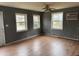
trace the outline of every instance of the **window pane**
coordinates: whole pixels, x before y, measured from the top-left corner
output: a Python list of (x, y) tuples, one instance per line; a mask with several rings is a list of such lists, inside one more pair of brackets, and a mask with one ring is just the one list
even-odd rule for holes
[(59, 13), (53, 13), (52, 15), (51, 28), (56, 29), (63, 29), (63, 13), (61, 12), (57, 12)]
[(35, 29), (39, 29), (40, 27), (40, 16), (38, 15), (33, 15), (33, 28)]
[(27, 30), (27, 15), (25, 14), (16, 14), (16, 23), (17, 31), (22, 31)]
[(56, 29), (62, 29), (63, 25), (62, 27), (62, 22), (53, 22), (53, 28)]
[(18, 28), (17, 26), (17, 31), (20, 31), (25, 30), (25, 23), (23, 22), (18, 23), (20, 22), (17, 23)]
[(16, 17), (16, 22), (24, 22), (25, 20), (24, 19), (24, 15), (21, 15), (17, 14)]

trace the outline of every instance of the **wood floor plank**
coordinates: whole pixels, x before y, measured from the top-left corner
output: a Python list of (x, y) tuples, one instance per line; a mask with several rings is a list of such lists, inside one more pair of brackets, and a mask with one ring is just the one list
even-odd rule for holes
[(38, 36), (36, 37), (35, 37), (29, 40), (27, 40), (17, 43), (3, 47), (0, 48), (0, 56), (79, 56), (79, 42), (77, 41), (71, 40), (60, 38), (58, 38), (50, 36)]

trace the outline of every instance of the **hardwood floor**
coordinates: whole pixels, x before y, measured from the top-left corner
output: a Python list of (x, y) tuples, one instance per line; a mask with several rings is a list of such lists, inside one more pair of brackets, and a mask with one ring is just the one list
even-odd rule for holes
[(59, 38), (48, 36), (39, 36), (32, 38), (33, 39), (23, 41), (18, 43), (3, 47), (0, 48), (0, 56), (74, 56), (72, 55), (76, 56), (74, 55), (78, 56), (79, 54), (79, 42), (77, 41), (65, 39)]

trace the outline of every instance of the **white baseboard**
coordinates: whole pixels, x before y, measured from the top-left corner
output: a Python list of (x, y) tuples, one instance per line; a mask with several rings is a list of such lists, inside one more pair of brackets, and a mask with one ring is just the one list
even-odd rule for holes
[[(12, 45), (11, 44), (17, 43), (21, 41), (27, 40), (40, 35), (40, 34), (36, 35), (35, 35), (28, 37), (18, 40), (8, 43), (2, 46)], [(55, 35), (48, 35), (46, 36), (58, 37), (68, 39), (75, 40), (79, 40), (77, 39), (71, 38), (63, 36)]]
[[(57, 35), (51, 35), (52, 36), (54, 37), (58, 37), (68, 39), (75, 40), (79, 40), (77, 39), (68, 37)], [(49, 36), (50, 36), (50, 35), (49, 35)]]
[(40, 34), (36, 35), (35, 35), (28, 37), (18, 40), (8, 43), (7, 42), (4, 46), (10, 45), (16, 43), (17, 43), (21, 41), (27, 40), (40, 35)]

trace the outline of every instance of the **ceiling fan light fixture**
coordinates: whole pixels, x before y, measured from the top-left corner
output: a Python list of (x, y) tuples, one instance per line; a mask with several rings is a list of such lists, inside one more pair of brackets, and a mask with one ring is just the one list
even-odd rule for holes
[(45, 10), (47, 11), (43, 11), (46, 12), (52, 12), (49, 10)]
[(43, 12), (53, 12), (51, 11), (56, 9), (54, 8), (50, 8), (50, 7), (47, 3), (44, 8), (41, 9), (45, 11)]

